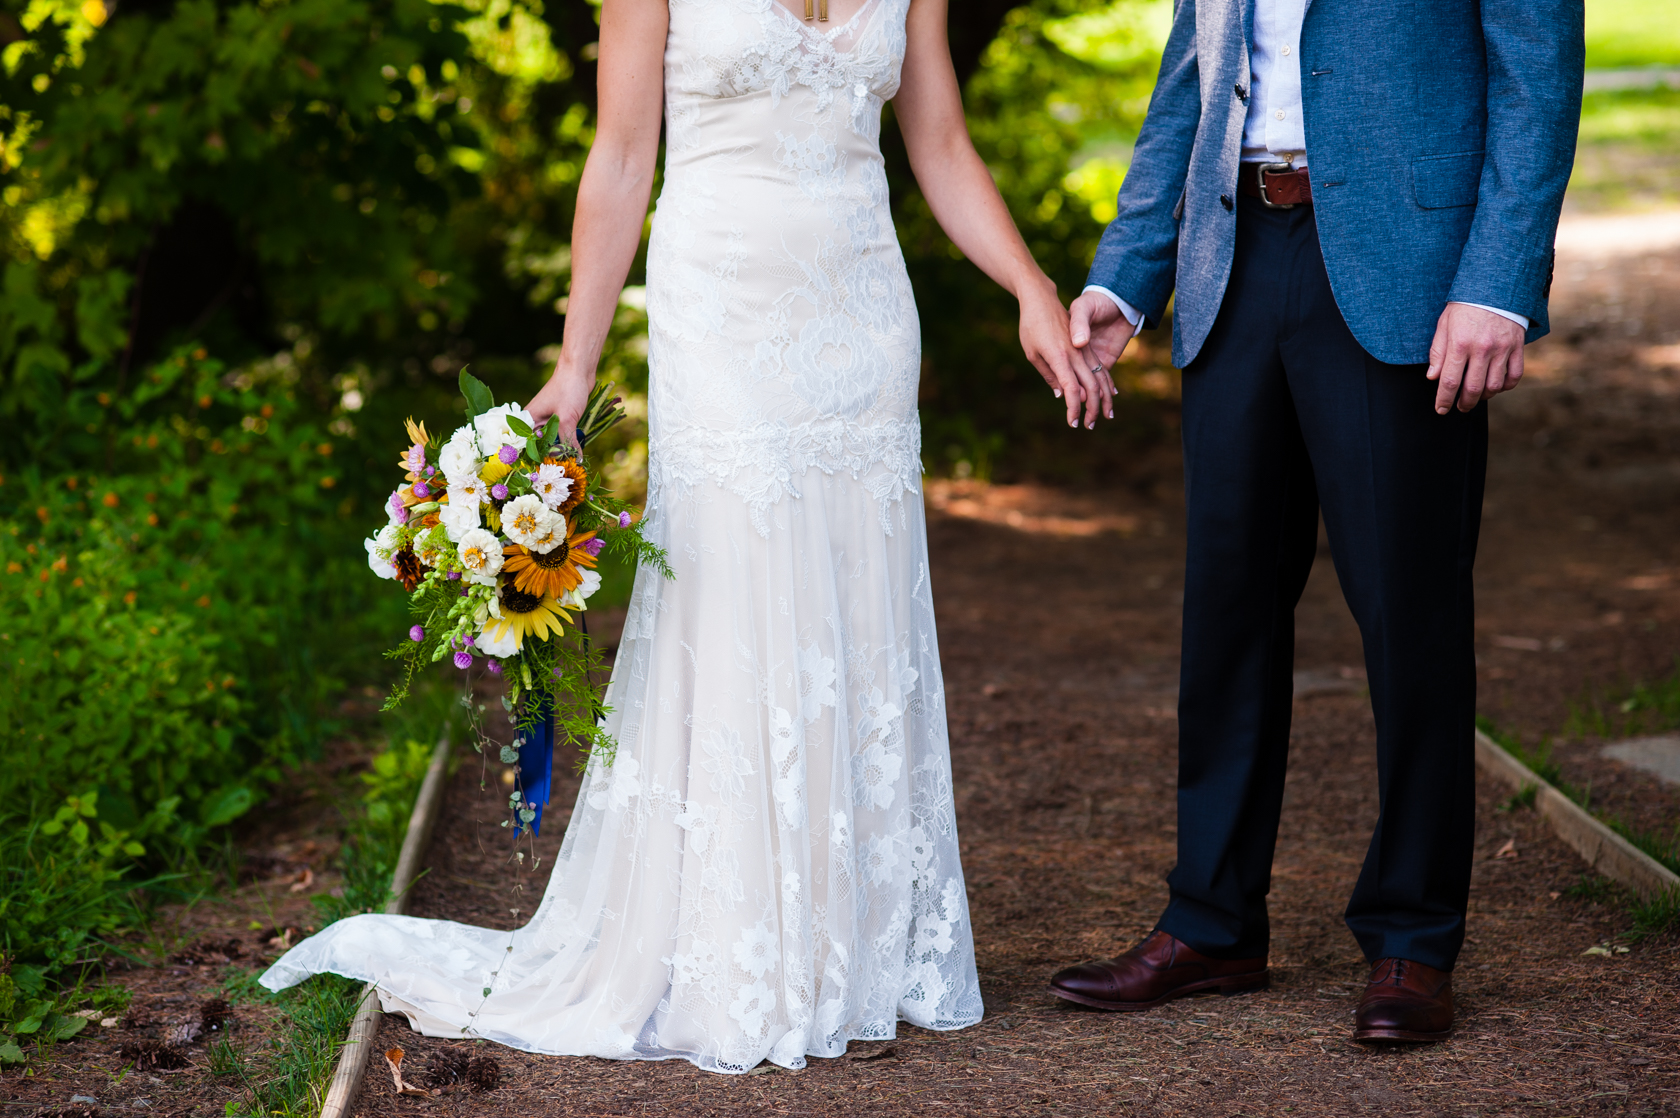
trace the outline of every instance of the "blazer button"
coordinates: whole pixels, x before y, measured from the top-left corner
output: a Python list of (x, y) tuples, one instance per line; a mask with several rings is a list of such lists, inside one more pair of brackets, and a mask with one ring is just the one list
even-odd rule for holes
[(1227, 211), (1233, 210), (1233, 202), (1231, 196), (1222, 194), (1219, 199), (1220, 202)]
[(1236, 97), (1241, 101), (1246, 104), (1249, 99), (1248, 91), (1241, 83), (1237, 83), (1234, 87)]

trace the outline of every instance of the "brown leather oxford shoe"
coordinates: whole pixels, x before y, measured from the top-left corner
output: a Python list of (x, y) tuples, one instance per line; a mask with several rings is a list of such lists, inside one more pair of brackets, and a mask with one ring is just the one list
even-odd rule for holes
[(1180, 997), (1207, 992), (1231, 995), (1265, 988), (1269, 981), (1266, 959), (1220, 960), (1202, 955), (1163, 931), (1155, 930), (1137, 946), (1116, 959), (1083, 963), (1058, 971), (1050, 981), (1051, 992), (1060, 998), (1094, 1008), (1112, 1011), (1141, 1011)]
[(1443, 1039), (1450, 1034), (1453, 1022), (1453, 1005), (1450, 973), (1410, 960), (1386, 957), (1375, 964), (1357, 1010), (1354, 1037), (1359, 1042), (1431, 1042)]

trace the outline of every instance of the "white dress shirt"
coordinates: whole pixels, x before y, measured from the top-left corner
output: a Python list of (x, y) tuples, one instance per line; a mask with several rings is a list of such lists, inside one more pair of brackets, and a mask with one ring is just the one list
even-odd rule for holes
[(1306, 166), (1306, 144), (1303, 123), (1299, 41), (1307, 0), (1253, 0), (1248, 108), (1243, 131), (1241, 157), (1244, 162), (1280, 162)]
[[(1251, 74), (1241, 152), (1241, 161), (1290, 163), (1297, 168), (1307, 166), (1298, 44), (1308, 0), (1252, 0), (1250, 58)], [(1143, 326), (1143, 314), (1116, 293), (1099, 285), (1088, 285), (1083, 291), (1099, 293), (1113, 302), (1138, 334)], [(1529, 320), (1522, 315), (1482, 304), (1464, 304), (1487, 310), (1528, 328)]]

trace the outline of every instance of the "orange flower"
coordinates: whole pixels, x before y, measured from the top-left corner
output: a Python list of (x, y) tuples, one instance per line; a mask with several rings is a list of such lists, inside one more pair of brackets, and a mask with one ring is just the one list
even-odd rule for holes
[(594, 568), (597, 558), (582, 547), (594, 536), (594, 532), (573, 534), (546, 553), (532, 551), (520, 545), (509, 545), (504, 552), (504, 571), (512, 577), (516, 588), (530, 594), (558, 598), (582, 584), (581, 568)]
[(572, 457), (560, 458), (551, 456), (544, 459), (544, 465), (559, 465), (573, 484), (567, 496), (556, 510), (562, 515), (567, 515), (581, 504), (585, 498), (588, 479), (587, 473), (578, 460)]

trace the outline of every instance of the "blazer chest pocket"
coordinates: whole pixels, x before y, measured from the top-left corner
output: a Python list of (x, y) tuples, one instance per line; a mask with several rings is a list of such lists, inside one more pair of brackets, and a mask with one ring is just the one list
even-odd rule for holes
[(1482, 150), (1418, 158), (1411, 165), (1415, 200), (1420, 207), (1430, 209), (1472, 206), (1477, 201), (1485, 154)]

